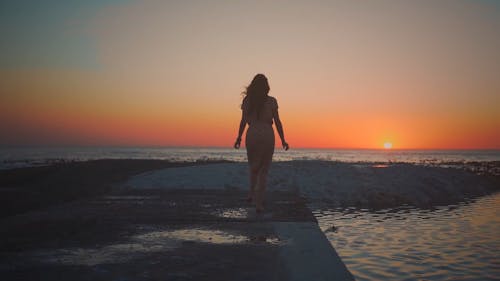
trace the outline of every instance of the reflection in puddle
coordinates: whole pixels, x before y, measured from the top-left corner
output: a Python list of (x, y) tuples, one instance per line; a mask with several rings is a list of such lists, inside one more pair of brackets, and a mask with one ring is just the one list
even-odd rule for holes
[(248, 213), (247, 209), (243, 208), (232, 208), (230, 209), (225, 209), (216, 213), (216, 216), (223, 218), (230, 218), (239, 219), (248, 218)]
[(224, 244), (230, 244), (243, 243), (248, 241), (248, 238), (246, 236), (230, 234), (226, 232), (218, 230), (194, 229), (178, 229), (180, 230), (166, 231), (157, 231), (144, 234), (135, 237), (138, 240), (148, 242), (161, 241), (165, 239), (175, 240), (180, 241), (190, 241), (203, 243)]
[(387, 168), (390, 166), (386, 164), (376, 164), (371, 166), (374, 168)]
[(275, 245), (281, 245), (286, 244), (286, 241), (281, 240), (278, 236), (272, 235), (269, 236), (265, 235), (256, 235), (258, 236), (253, 236), (249, 237), (251, 242), (256, 243), (265, 243)]
[(74, 248), (60, 249), (48, 252), (35, 253), (35, 258), (44, 262), (71, 265), (78, 265), (93, 266), (101, 264), (110, 264), (123, 263), (131, 260), (139, 256), (153, 253), (172, 250), (183, 245), (199, 243), (222, 244), (265, 243), (275, 245), (280, 245), (284, 243), (278, 237), (273, 235), (247, 236), (234, 234), (220, 230), (216, 230), (193, 228), (185, 228), (187, 229), (166, 230), (154, 231), (132, 236), (128, 243), (124, 243), (108, 245), (98, 248)]

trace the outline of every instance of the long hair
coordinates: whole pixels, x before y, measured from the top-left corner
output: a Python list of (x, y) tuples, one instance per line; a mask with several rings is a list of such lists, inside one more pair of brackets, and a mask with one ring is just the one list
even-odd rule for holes
[(256, 74), (250, 84), (245, 88), (247, 89), (243, 92), (246, 96), (245, 99), (247, 99), (248, 105), (248, 113), (256, 112), (258, 119), (261, 110), (267, 98), (270, 88), (268, 82), (268, 80), (264, 74)]

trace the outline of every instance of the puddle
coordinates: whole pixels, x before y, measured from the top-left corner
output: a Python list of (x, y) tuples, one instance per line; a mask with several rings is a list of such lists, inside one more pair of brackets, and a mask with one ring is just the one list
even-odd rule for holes
[(377, 165), (372, 165), (372, 168), (387, 168), (390, 166), (386, 164), (375, 164)]
[(244, 243), (248, 241), (248, 237), (241, 235), (236, 235), (226, 232), (219, 230), (193, 229), (178, 229), (180, 230), (166, 231), (157, 231), (144, 234), (135, 237), (137, 239), (146, 243), (166, 240), (188, 241), (204, 243), (223, 244), (231, 244)]
[(195, 228), (187, 228), (183, 229), (152, 231), (130, 237), (129, 241), (126, 243), (113, 244), (95, 248), (70, 248), (34, 253), (33, 256), (36, 260), (46, 263), (55, 263), (69, 265), (75, 265), (94, 266), (102, 264), (111, 264), (124, 263), (138, 257), (157, 252), (169, 251), (185, 245), (200, 243), (221, 244), (227, 244), (262, 243), (274, 245), (281, 245), (285, 243), (274, 235), (266, 235), (248, 236), (226, 232), (227, 231)]
[(283, 245), (287, 243), (287, 241), (281, 240), (278, 236), (272, 235), (259, 235), (257, 236), (252, 236), (249, 238), (251, 242), (256, 243), (264, 243), (274, 245)]
[(230, 209), (225, 209), (221, 211), (215, 213), (216, 216), (223, 218), (228, 218), (241, 219), (248, 218), (248, 210), (244, 208), (232, 208)]

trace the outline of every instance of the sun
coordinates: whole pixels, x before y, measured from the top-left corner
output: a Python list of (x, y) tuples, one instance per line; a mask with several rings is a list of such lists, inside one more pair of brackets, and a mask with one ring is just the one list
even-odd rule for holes
[(387, 149), (391, 149), (393, 145), (392, 144), (391, 142), (385, 142), (384, 144), (384, 148)]

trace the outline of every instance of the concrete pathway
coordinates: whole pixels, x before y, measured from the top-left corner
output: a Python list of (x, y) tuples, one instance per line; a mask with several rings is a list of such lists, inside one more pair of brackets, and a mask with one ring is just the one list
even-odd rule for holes
[(244, 200), (246, 192), (228, 188), (217, 190), (186, 190), (128, 189), (114, 192), (106, 196), (69, 203), (47, 209), (6, 218), (0, 221), (0, 275), (3, 280), (354, 280), (319, 227), (315, 219), (306, 206), (304, 199), (292, 192), (276, 191), (268, 194), (266, 214), (256, 215), (251, 205)]

